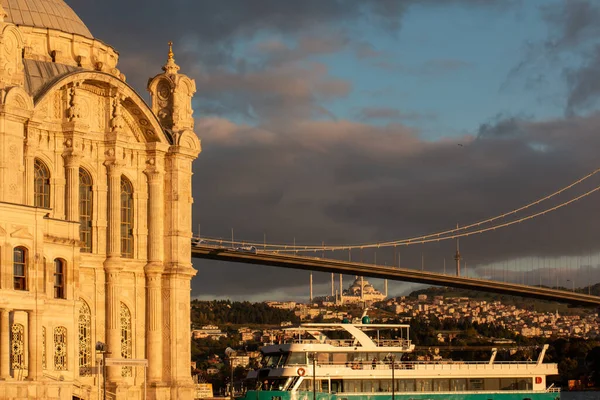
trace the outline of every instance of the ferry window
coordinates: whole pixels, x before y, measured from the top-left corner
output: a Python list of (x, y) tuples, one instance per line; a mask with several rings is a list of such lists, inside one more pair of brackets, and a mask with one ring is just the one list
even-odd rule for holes
[(500, 390), (517, 390), (517, 383), (515, 378), (501, 378), (500, 381)]
[(433, 382), (433, 391), (449, 391), (450, 389), (449, 379), (434, 379)]
[(306, 353), (304, 352), (292, 352), (289, 357), (287, 361), (287, 365), (305, 364), (307, 363), (306, 358)]
[(361, 392), (361, 384), (360, 380), (345, 380), (343, 383), (344, 387), (342, 392), (353, 393)]
[(413, 379), (407, 379), (403, 380), (399, 380), (398, 383), (398, 391), (413, 392), (415, 391), (415, 380)]
[(500, 390), (500, 382), (499, 378), (486, 378), (484, 381), (484, 390), (489, 391)]
[(432, 391), (432, 380), (430, 379), (417, 379), (416, 381), (417, 391), (426, 392)]
[(347, 353), (332, 353), (332, 358), (333, 364), (340, 365), (342, 365), (346, 363), (347, 361)]
[(330, 353), (318, 353), (317, 358), (317, 364), (328, 364), (330, 360)]
[(331, 383), (331, 392), (334, 393), (342, 392), (342, 381), (340, 380), (332, 380)]
[(372, 393), (374, 391), (373, 388), (373, 381), (368, 380), (364, 380), (362, 383), (362, 392), (368, 393)]
[(312, 390), (312, 382), (308, 379), (303, 379), (298, 388), (299, 391), (307, 391)]
[(532, 379), (519, 379), (517, 383), (517, 386), (518, 390), (531, 390), (532, 388)]
[(465, 391), (467, 390), (466, 379), (462, 379), (458, 378), (460, 379), (450, 379), (450, 390), (453, 391)]
[(484, 385), (483, 384), (483, 380), (481, 379), (469, 379), (468, 386), (468, 390), (473, 391), (479, 391), (483, 390)]
[(379, 391), (384, 392), (391, 392), (391, 381), (389, 380), (381, 380), (379, 383)]

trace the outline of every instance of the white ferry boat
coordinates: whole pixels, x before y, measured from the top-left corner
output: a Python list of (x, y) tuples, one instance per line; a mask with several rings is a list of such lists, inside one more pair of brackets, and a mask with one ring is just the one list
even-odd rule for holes
[(287, 343), (268, 345), (260, 349), (263, 355), (260, 367), (248, 373), (247, 380), (248, 391), (243, 396), (244, 400), (445, 400), (560, 400), (560, 389), (546, 385), (546, 376), (558, 374), (557, 364), (542, 363), (547, 347), (543, 348), (536, 361), (520, 362), (495, 362), (496, 352), (494, 348), (489, 361), (475, 362), (445, 360), (429, 361), (405, 361), (407, 354), (415, 349), (409, 338), (410, 325), (392, 324), (308, 323), (287, 330), (295, 334)]

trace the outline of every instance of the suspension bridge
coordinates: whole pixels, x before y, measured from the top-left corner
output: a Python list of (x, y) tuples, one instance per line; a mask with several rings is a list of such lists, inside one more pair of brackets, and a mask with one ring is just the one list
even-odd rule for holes
[[(335, 273), (356, 275), (400, 281), (452, 287), (527, 297), (566, 303), (579, 306), (589, 306), (600, 307), (600, 296), (565, 289), (556, 287), (511, 282), (488, 278), (462, 276), (460, 270), (460, 254), (457, 247), (455, 258), (456, 264), (456, 274), (450, 274), (414, 269), (352, 261), (350, 255), (353, 250), (394, 248), (394, 252), (401, 247), (459, 239), (467, 236), (480, 235), (535, 219), (576, 203), (600, 190), (600, 185), (571, 197), (557, 204), (545, 206), (542, 210), (529, 211), (534, 207), (546, 204), (552, 199), (568, 191), (599, 173), (599, 168), (587, 175), (556, 191), (516, 209), (470, 224), (437, 232), (396, 240), (369, 243), (325, 245), (326, 244), (300, 245), (288, 243), (274, 243), (231, 240), (222, 238), (198, 237), (192, 238), (192, 257), (212, 260)], [(324, 255), (348, 251), (349, 261)], [(310, 256), (318, 251), (323, 257)]]

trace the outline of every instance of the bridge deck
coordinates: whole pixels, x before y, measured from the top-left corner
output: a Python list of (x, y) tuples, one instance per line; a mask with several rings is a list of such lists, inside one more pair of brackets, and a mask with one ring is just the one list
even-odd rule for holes
[(454, 276), (439, 273), (345, 261), (258, 251), (254, 253), (206, 245), (192, 246), (192, 257), (196, 258), (288, 268), (365, 276), (399, 281), (419, 283), (468, 289), (554, 301), (580, 306), (600, 306), (600, 297), (575, 292), (482, 279)]

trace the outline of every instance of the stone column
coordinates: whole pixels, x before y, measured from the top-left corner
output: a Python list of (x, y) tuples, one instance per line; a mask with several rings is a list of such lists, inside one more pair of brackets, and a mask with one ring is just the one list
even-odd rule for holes
[(38, 313), (34, 311), (27, 311), (28, 319), (28, 380), (35, 381), (39, 379), (42, 375), (41, 366), (41, 344), (40, 335), (38, 331), (38, 322), (37, 324)]
[(66, 201), (66, 219), (69, 221), (79, 221), (79, 176), (80, 156), (72, 154), (64, 154), (63, 156), (65, 163), (66, 189), (66, 195), (65, 197)]
[[(105, 162), (108, 173), (108, 239), (108, 253), (107, 258), (104, 264), (106, 279), (105, 309), (106, 315), (106, 337), (109, 355), (110, 358), (121, 358), (120, 304), (118, 292), (118, 283), (119, 273), (122, 268), (121, 263), (120, 230), (121, 219), (120, 210), (120, 191), (122, 166), (114, 162)], [(108, 381), (116, 382), (121, 380), (121, 367), (112, 366), (107, 368)]]
[(148, 179), (148, 190), (149, 194), (148, 209), (148, 263), (145, 268), (147, 289), (146, 310), (147, 315), (146, 322), (146, 356), (149, 362), (148, 379), (150, 383), (161, 383), (163, 366), (162, 353), (162, 306), (161, 285), (163, 268), (164, 241), (163, 236), (164, 210), (163, 175), (154, 165), (154, 158), (149, 162), (150, 168), (144, 172)]
[(0, 379), (5, 380), (10, 378), (10, 327), (9, 318), (11, 310), (7, 309), (2, 309), (0, 312)]

